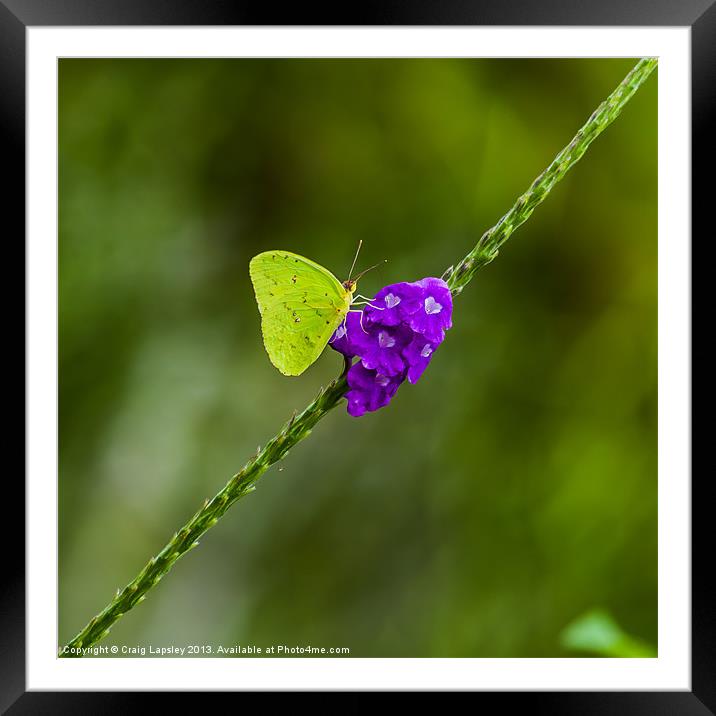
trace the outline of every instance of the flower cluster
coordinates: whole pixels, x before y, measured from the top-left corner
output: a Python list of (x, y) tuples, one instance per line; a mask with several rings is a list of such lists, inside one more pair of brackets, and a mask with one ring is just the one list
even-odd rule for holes
[(349, 389), (347, 396), (349, 414), (357, 418), (368, 411), (374, 411), (388, 404), (406, 378), (411, 383), (416, 383), (430, 362), (434, 352), (444, 338), (444, 332), (452, 326), (452, 297), (447, 284), (439, 278), (428, 277), (416, 282), (403, 282), (390, 285), (380, 290), (363, 311), (350, 311), (345, 321), (335, 332), (329, 343), (334, 349), (350, 359), (359, 358), (349, 369), (347, 379)]

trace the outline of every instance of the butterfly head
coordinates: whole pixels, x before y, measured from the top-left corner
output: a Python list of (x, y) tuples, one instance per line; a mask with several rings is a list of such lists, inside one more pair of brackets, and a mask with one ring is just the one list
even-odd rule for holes
[(367, 268), (363, 271), (354, 278), (350, 278), (343, 282), (343, 286), (350, 294), (354, 293), (357, 287), (358, 280), (368, 272), (376, 268), (388, 260)]
[(360, 240), (358, 246), (349, 274), (349, 278), (342, 284), (346, 291), (347, 291), (352, 295), (356, 289), (358, 280), (364, 275), (371, 270), (378, 267), (380, 263), (366, 269), (359, 274), (355, 278), (351, 278), (362, 244), (362, 240)]

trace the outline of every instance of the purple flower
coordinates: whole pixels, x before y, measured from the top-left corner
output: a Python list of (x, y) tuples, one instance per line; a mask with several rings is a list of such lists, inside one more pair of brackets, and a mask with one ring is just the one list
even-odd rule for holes
[(394, 327), (388, 327), (380, 325), (374, 325), (369, 331), (366, 337), (363, 350), (360, 354), (362, 363), (365, 368), (377, 370), (382, 374), (391, 377), (402, 373), (406, 367), (402, 353), (404, 348), (409, 344), (412, 338), (412, 333), (408, 327), (401, 325)]
[(416, 383), (432, 359), (432, 355), (444, 338), (444, 331), (452, 327), (452, 298), (447, 284), (440, 279), (429, 277), (416, 282), (401, 282), (387, 286), (380, 290), (361, 313), (356, 311), (348, 313), (346, 320), (335, 332), (328, 344), (349, 359), (356, 357), (360, 359), (350, 367), (347, 377), (349, 389), (347, 394), (349, 414), (356, 417), (378, 409), (388, 404), (406, 378), (411, 383)]
[(374, 411), (387, 405), (395, 394), (399, 386), (404, 381), (404, 375), (389, 377), (382, 374), (375, 370), (366, 369), (360, 360), (350, 367), (347, 377), (349, 388), (346, 396), (348, 403), (347, 409), (349, 414), (354, 417), (359, 417), (369, 411)]
[(401, 282), (384, 287), (379, 291), (364, 312), (366, 324), (371, 325), (378, 323), (384, 326), (396, 326), (404, 322), (407, 316), (417, 311), (422, 301), (422, 288), (416, 283)]
[(421, 334), (415, 333), (410, 344), (404, 349), (403, 354), (408, 366), (407, 378), (411, 384), (416, 383), (430, 362), (433, 354), (439, 343), (433, 343), (429, 341)]
[(362, 353), (365, 347), (363, 337), (365, 334), (361, 326), (361, 318), (362, 314), (359, 312), (349, 312), (346, 317), (345, 321), (338, 327), (329, 341), (329, 345), (334, 349), (348, 358), (352, 358)]
[(429, 277), (417, 282), (423, 290), (422, 301), (418, 309), (409, 316), (410, 327), (415, 331), (422, 334), (432, 342), (441, 342), (444, 337), (444, 331), (452, 327), (452, 299), (450, 290), (445, 282), (440, 279)]
[(365, 368), (374, 370), (391, 377), (403, 372), (406, 367), (402, 352), (412, 339), (412, 332), (406, 325), (386, 326), (376, 324), (367, 329), (362, 324), (367, 322), (360, 312), (350, 312), (347, 316), (346, 321), (337, 328), (329, 344), (336, 350), (349, 358), (359, 356)]

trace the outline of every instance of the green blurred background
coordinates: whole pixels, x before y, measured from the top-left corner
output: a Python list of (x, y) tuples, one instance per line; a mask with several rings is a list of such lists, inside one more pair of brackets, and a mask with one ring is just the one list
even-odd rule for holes
[[(400, 59), (374, 60), (61, 60), (59, 64), (59, 427), (59, 641), (66, 642), (279, 427), (341, 369), (340, 356), (329, 350), (300, 378), (283, 378), (265, 355), (247, 264), (254, 253), (281, 247), (309, 256), (345, 279), (358, 239), (365, 241), (359, 266), (390, 260), (363, 280), (360, 291), (371, 294), (386, 283), (443, 274), (501, 216), (634, 64), (632, 59), (566, 60)], [(348, 646), (352, 656), (525, 657), (573, 656), (559, 637), (569, 623), (591, 609), (605, 609), (630, 635), (657, 645), (657, 80), (653, 76), (572, 172), (455, 302), (454, 327), (418, 385), (404, 385), (390, 407), (354, 420), (339, 407), (243, 500), (102, 643), (122, 645), (221, 644)]]

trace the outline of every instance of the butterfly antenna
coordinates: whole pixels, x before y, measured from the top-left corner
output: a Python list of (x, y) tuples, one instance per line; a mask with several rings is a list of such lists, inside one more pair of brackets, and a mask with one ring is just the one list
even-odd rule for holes
[(355, 283), (363, 276), (370, 271), (380, 266), (384, 263), (387, 263), (387, 259), (385, 260), (380, 262), (364, 270), (357, 276), (353, 279), (353, 283)]
[(355, 256), (349, 272), (348, 280), (350, 281), (352, 274), (353, 271), (355, 267), (358, 256), (362, 246), (362, 238), (359, 242)]

